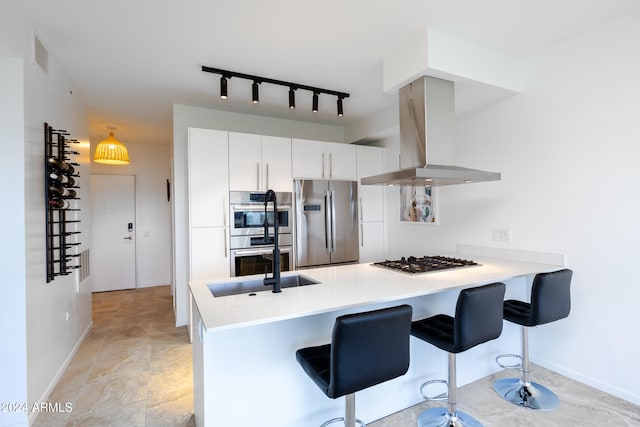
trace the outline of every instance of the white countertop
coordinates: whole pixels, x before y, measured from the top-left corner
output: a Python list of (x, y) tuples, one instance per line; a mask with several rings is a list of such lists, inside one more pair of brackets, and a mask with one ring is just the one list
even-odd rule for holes
[(275, 294), (269, 290), (258, 292), (252, 297), (247, 294), (219, 297), (214, 297), (208, 288), (210, 284), (240, 281), (263, 276), (248, 276), (212, 281), (198, 281), (190, 283), (190, 289), (207, 332), (217, 331), (261, 324), (351, 308), (421, 296), (453, 289), (485, 284), (562, 268), (562, 266), (475, 256), (473, 259), (482, 266), (448, 270), (440, 272), (412, 275), (365, 264), (356, 264), (307, 269), (291, 272), (283, 272), (282, 276), (301, 274), (321, 282), (320, 284), (283, 289), (281, 293)]

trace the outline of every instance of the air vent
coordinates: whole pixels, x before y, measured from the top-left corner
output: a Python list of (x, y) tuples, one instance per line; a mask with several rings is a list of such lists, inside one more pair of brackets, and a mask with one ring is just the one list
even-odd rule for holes
[(83, 282), (90, 274), (90, 260), (89, 249), (88, 249), (80, 253), (80, 257), (79, 282)]
[(48, 52), (43, 45), (39, 39), (35, 34), (32, 40), (34, 40), (33, 49), (33, 58), (34, 62), (38, 64), (42, 70), (46, 73), (48, 73)]

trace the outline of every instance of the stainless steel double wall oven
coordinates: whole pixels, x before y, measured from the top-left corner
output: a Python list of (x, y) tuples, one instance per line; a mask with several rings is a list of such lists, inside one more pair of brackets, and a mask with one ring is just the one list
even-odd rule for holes
[[(230, 217), (230, 270), (231, 276), (272, 273), (272, 255), (273, 245), (267, 245), (263, 243), (265, 217), (264, 192), (231, 191), (229, 197)], [(282, 271), (294, 270), (292, 245), (293, 241), (292, 232), (293, 226), (292, 193), (276, 192), (278, 206), (279, 244)], [(274, 236), (274, 218), (273, 203), (268, 203), (266, 217), (270, 236)]]

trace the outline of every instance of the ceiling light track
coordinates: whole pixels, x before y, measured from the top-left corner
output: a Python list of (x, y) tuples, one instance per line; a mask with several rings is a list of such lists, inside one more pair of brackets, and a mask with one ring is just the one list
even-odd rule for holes
[(323, 94), (337, 96), (337, 112), (339, 117), (343, 116), (343, 99), (347, 98), (351, 95), (348, 93), (326, 89), (274, 79), (231, 71), (206, 66), (202, 66), (202, 71), (221, 75), (221, 82), (220, 95), (222, 99), (227, 99), (227, 80), (234, 77), (252, 81), (252, 103), (259, 103), (258, 88), (258, 84), (266, 83), (283, 86), (289, 88), (289, 109), (295, 109), (295, 90), (305, 90), (313, 93), (312, 112), (318, 112), (318, 95)]

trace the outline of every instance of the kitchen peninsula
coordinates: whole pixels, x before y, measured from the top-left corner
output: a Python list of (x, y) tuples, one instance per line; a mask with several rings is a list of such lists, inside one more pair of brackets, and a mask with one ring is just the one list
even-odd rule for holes
[[(437, 312), (453, 312), (459, 289), (498, 281), (507, 283), (507, 298), (526, 298), (529, 281), (538, 272), (557, 270), (563, 266), (554, 259), (537, 262), (504, 259), (473, 255), (473, 259), (482, 265), (422, 275), (409, 275), (366, 264), (358, 264), (317, 268), (283, 273), (283, 277), (300, 273), (321, 283), (284, 290), (276, 295), (268, 290), (248, 294), (214, 297), (209, 288), (216, 280), (191, 282), (194, 373), (194, 412), (198, 426), (246, 425), (278, 426), (317, 425), (343, 412), (343, 399), (327, 399), (306, 376), (295, 361), (295, 352), (298, 348), (330, 342), (334, 320), (339, 315), (406, 303), (413, 305), (415, 319)], [(358, 393), (356, 407), (357, 417), (369, 422), (420, 402), (419, 385), (426, 379), (446, 377), (446, 355), (412, 339), (410, 371), (405, 376)], [(499, 339), (476, 348), (460, 356), (458, 381), (460, 385), (474, 381), (498, 370), (493, 361), (496, 354), (518, 351), (519, 343), (518, 329), (505, 324), (503, 335)], [(222, 279), (223, 282), (240, 281), (244, 278)]]

